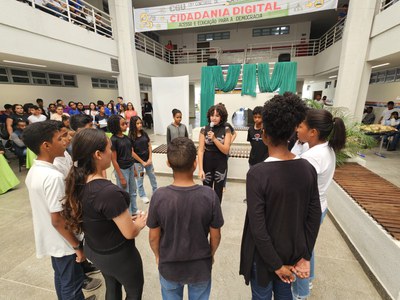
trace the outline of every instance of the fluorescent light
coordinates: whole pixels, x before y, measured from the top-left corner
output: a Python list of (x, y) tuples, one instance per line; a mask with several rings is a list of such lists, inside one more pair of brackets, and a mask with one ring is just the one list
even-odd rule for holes
[(214, 39), (212, 38), (206, 38), (206, 41), (212, 41)]
[(48, 66), (43, 65), (35, 64), (20, 62), (15, 61), (3, 60), (3, 62), (17, 64), (31, 66), (39, 67), (43, 67), (44, 68)]
[(333, 78), (337, 78), (337, 75), (332, 76), (328, 77), (328, 78), (332, 79)]
[(314, 81), (310, 81), (309, 83), (314, 83)]
[(385, 63), (377, 65), (370, 67), (373, 68), (371, 69), (376, 68), (389, 65), (391, 63)]
[(117, 78), (119, 77), (117, 76), (111, 75), (113, 76), (110, 77)]

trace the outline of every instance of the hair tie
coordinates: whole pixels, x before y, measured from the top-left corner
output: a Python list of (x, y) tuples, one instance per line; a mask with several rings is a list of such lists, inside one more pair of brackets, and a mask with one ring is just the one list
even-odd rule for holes
[(78, 167), (78, 161), (74, 161), (73, 163), (74, 167)]

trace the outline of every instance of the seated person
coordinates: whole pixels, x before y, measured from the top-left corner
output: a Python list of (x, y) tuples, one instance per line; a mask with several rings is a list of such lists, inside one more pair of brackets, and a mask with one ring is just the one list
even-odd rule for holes
[(376, 117), (374, 113), (373, 112), (373, 107), (367, 107), (365, 111), (365, 114), (362, 120), (362, 123), (366, 125), (373, 124), (375, 120)]
[(13, 188), (19, 184), (19, 181), (10, 167), (5, 157), (4, 156), (5, 150), (3, 145), (0, 141), (0, 194), (2, 194)]
[(41, 110), (38, 106), (34, 105), (31, 109), (32, 114), (28, 117), (29, 124), (45, 121), (47, 119), (45, 115), (42, 114)]
[(95, 116), (95, 125), (96, 125), (98, 129), (100, 129), (104, 131), (107, 131), (107, 123), (108, 117), (105, 112), (105, 107), (100, 105), (99, 114)]
[(400, 131), (399, 133), (400, 127), (400, 122), (399, 115), (397, 111), (393, 112), (392, 113), (390, 119), (385, 121), (385, 125), (391, 126), (396, 128), (398, 131), (393, 133), (386, 136), (385, 135), (384, 141), (386, 140), (388, 143), (387, 151), (395, 151), (400, 138)]
[(26, 147), (23, 141), (22, 140), (22, 136), (23, 132), (26, 127), (26, 122), (24, 121), (18, 121), (16, 130), (12, 133), (10, 139), (12, 140), (16, 155), (19, 157), (26, 156)]

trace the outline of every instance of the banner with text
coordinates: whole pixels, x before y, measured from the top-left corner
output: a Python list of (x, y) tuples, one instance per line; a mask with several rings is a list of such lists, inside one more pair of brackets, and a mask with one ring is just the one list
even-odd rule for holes
[(203, 0), (176, 4), (138, 9), (134, 9), (135, 31), (137, 32), (189, 28), (196, 27), (217, 25), (242, 22), (260, 20), (288, 16), (308, 13), (332, 9), (336, 9), (338, 0), (282, 0), (270, 1), (248, 0)]

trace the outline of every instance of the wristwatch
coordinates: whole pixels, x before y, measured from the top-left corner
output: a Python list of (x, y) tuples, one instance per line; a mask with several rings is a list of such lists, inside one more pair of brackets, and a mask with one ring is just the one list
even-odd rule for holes
[(78, 245), (75, 247), (72, 248), (75, 250), (79, 250), (83, 249), (83, 241), (80, 241)]

